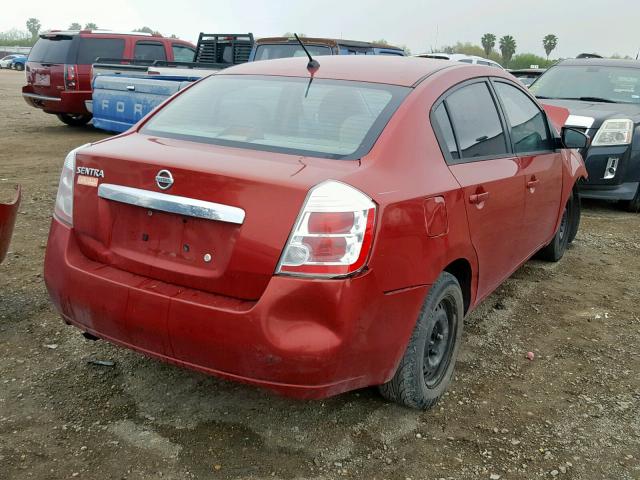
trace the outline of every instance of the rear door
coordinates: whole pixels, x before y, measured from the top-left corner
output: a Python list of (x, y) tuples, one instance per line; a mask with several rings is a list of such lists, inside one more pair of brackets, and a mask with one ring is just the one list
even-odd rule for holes
[(136, 42), (134, 50), (134, 59), (139, 60), (143, 60), (151, 62), (158, 60), (164, 61), (167, 60), (167, 54), (165, 50), (165, 46), (162, 42), (149, 40), (140, 40)]
[(78, 89), (87, 91), (92, 89), (91, 85), (92, 77), (92, 66), (98, 58), (105, 59), (117, 59), (124, 58), (126, 43), (124, 37), (97, 36), (93, 33), (92, 36), (80, 36), (77, 42), (77, 50), (75, 54), (75, 58), (72, 63), (76, 64), (79, 85)]
[(477, 254), (479, 264), (478, 279), (478, 299), (486, 296), (511, 274), (526, 256), (520, 243), (524, 206), (524, 180), (518, 159), (511, 151), (508, 133), (498, 109), (496, 101), (487, 79), (477, 79), (455, 87), (432, 109), (432, 123), (452, 172), (461, 186), (464, 194), (471, 239)]
[(64, 88), (64, 74), (65, 64), (69, 63), (72, 44), (77, 35), (50, 34), (42, 34), (30, 52), (26, 67), (26, 74), (27, 84), (32, 86), (34, 94), (52, 97), (60, 97), (60, 93)]
[(525, 211), (520, 241), (530, 254), (534, 253), (553, 236), (560, 208), (562, 185), (562, 161), (560, 152), (555, 150), (553, 140), (546, 116), (538, 105), (522, 90), (509, 82), (497, 80), (492, 82), (503, 109), (510, 133), (514, 153), (518, 156), (525, 181)]

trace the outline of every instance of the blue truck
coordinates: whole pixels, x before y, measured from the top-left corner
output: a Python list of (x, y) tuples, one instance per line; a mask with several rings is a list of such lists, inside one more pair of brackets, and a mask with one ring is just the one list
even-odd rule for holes
[(168, 61), (148, 61), (136, 59), (98, 58), (93, 66), (92, 99), (86, 103), (86, 107), (93, 115), (93, 124), (95, 128), (117, 133), (125, 131), (169, 97), (198, 79), (230, 66), (248, 61), (254, 43), (253, 34), (212, 34), (200, 33), (192, 62)]
[[(189, 63), (159, 61), (146, 63), (135, 60), (111, 59), (98, 59), (93, 69), (93, 89), (92, 100), (86, 105), (93, 115), (93, 127), (113, 132), (122, 132), (128, 129), (168, 98), (193, 82), (227, 67), (248, 61), (255, 61), (307, 55), (295, 38), (283, 37), (264, 38), (254, 42), (253, 34), (207, 34), (201, 33), (197, 45), (194, 61)], [(384, 44), (344, 40), (302, 37), (302, 41), (312, 56), (331, 55), (406, 55), (403, 49)]]

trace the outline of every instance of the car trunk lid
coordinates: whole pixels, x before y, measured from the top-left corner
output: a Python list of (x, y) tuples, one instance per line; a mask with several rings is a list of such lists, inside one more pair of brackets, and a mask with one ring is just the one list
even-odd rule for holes
[[(180, 286), (248, 300), (258, 299), (274, 272), (287, 239), (310, 187), (341, 172), (346, 173), (357, 168), (358, 162), (338, 162), (334, 160), (312, 159), (317, 166), (309, 167), (302, 157), (239, 149), (132, 134), (113, 142), (107, 141), (80, 152), (75, 163), (77, 173), (74, 197), (74, 228), (81, 250), (90, 259), (136, 274)], [(207, 207), (211, 203), (245, 215), (212, 219), (201, 210), (191, 211), (171, 208), (144, 200), (159, 195), (160, 199), (179, 206), (191, 203)], [(114, 188), (133, 194), (134, 201), (103, 193)], [(164, 191), (159, 187), (156, 177), (168, 178), (169, 171), (174, 184)], [(98, 182), (103, 195), (98, 195)]]

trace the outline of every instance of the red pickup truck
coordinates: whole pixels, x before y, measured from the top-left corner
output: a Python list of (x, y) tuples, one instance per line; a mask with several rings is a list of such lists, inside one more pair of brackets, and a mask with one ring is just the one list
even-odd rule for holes
[(151, 62), (156, 60), (179, 61), (193, 61), (196, 46), (186, 41), (138, 32), (126, 33), (100, 30), (60, 31), (55, 30), (42, 34), (30, 52), (26, 65), (26, 73), (27, 85), (23, 87), (22, 92), (27, 103), (48, 113), (56, 114), (62, 122), (74, 126), (86, 125), (92, 117), (84, 102), (91, 99), (92, 89), (92, 64), (99, 58), (132, 58)]

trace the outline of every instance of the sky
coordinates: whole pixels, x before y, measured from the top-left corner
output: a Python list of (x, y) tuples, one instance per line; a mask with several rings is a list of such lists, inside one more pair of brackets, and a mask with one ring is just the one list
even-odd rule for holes
[(101, 28), (124, 30), (148, 26), (166, 35), (175, 34), (181, 38), (195, 42), (200, 31), (211, 33), (253, 33), (256, 38), (281, 35), (286, 32), (304, 33), (308, 36), (330, 37), (367, 41), (385, 39), (391, 44), (408, 46), (414, 54), (434, 50), (458, 41), (479, 44), (483, 33), (493, 33), (498, 37), (509, 34), (517, 40), (517, 53), (528, 52), (544, 55), (541, 38), (552, 32), (559, 38), (558, 47), (550, 57), (571, 57), (583, 52), (595, 52), (606, 55), (619, 54), (635, 57), (640, 49), (638, 0), (619, 0), (609, 6), (601, 0), (537, 0), (533, 2), (497, 0), (450, 0), (445, 3), (426, 0), (288, 0), (226, 0), (182, 0), (178, 1), (146, 0), (110, 0), (105, 2), (68, 0), (60, 4), (46, 0), (31, 0), (24, 2), (9, 2), (0, 15), (0, 32), (15, 28), (24, 29), (28, 17), (38, 17), (44, 29), (67, 28), (73, 22), (94, 22)]

